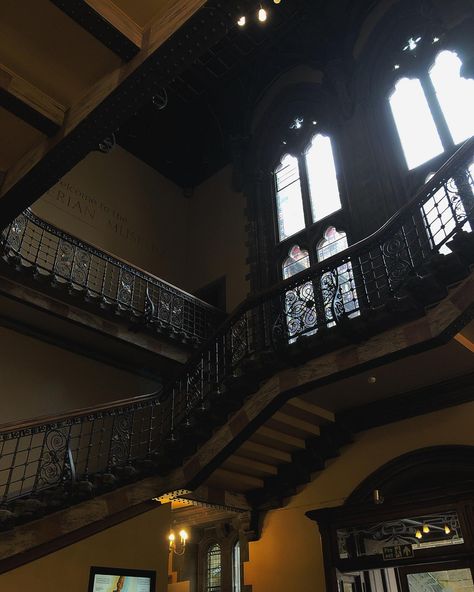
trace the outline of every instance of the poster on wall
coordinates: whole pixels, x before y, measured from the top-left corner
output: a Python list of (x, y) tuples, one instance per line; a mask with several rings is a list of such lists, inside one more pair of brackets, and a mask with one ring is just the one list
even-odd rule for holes
[(156, 573), (153, 571), (133, 570), (129, 570), (118, 568), (111, 568), (91, 567), (88, 592), (155, 592), (155, 587)]

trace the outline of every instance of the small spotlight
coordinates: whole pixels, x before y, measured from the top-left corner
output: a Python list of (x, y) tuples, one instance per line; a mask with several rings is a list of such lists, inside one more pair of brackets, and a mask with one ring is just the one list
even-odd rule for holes
[(281, 0), (273, 0), (275, 5), (276, 3), (277, 5), (281, 3)]
[(420, 530), (418, 528), (415, 533), (415, 537), (418, 539), (421, 539), (423, 535), (422, 534)]
[(258, 20), (261, 22), (265, 22), (267, 19), (267, 12), (264, 8), (260, 8), (258, 12)]
[(425, 534), (429, 533), (430, 531), (430, 529), (428, 525), (426, 524), (424, 524), (422, 529)]
[(237, 22), (238, 26), (243, 27), (246, 25), (246, 18), (245, 16), (241, 16), (238, 20)]
[(444, 531), (446, 535), (448, 535), (452, 532), (451, 531), (450, 527), (446, 524), (444, 526)]

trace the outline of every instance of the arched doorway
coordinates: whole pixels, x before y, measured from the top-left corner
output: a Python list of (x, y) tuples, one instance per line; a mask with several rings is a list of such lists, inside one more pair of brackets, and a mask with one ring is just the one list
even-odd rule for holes
[(342, 506), (308, 512), (307, 516), (318, 523), (322, 538), (327, 592), (462, 592), (474, 592), (474, 446), (441, 446), (418, 450), (394, 459), (369, 476), (355, 489)]

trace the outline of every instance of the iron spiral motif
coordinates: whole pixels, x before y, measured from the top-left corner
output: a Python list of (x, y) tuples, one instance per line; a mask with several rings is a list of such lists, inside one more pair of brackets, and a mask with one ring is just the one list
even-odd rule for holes
[(63, 240), (61, 240), (58, 247), (56, 262), (55, 267), (55, 272), (63, 278), (67, 279), (70, 277), (74, 258), (74, 247), (69, 243)]
[(68, 445), (68, 440), (63, 430), (59, 429), (51, 429), (46, 433), (42, 457), (40, 458), (39, 463), (38, 476), (36, 485), (36, 489), (42, 489), (60, 483), (63, 479), (66, 462), (67, 449)]
[(20, 249), (21, 244), (23, 235), (26, 227), (27, 221), (26, 217), (22, 213), (13, 221), (10, 228), (8, 237), (7, 242), (8, 246), (14, 250)]
[(82, 286), (85, 286), (87, 280), (87, 276), (90, 264), (91, 257), (87, 252), (77, 247), (75, 254), (71, 277), (72, 281)]
[(396, 290), (406, 278), (408, 274), (413, 268), (412, 263), (410, 262), (405, 241), (401, 229), (382, 244), (382, 252), (384, 257), (389, 283), (392, 291)]
[(128, 271), (121, 269), (120, 279), (118, 293), (118, 299), (121, 303), (125, 304), (129, 304), (131, 303), (134, 278), (132, 273)]
[(299, 335), (305, 334), (317, 327), (317, 316), (313, 282), (307, 282), (301, 286), (298, 286), (286, 292), (285, 297), (285, 312), (289, 338), (293, 338)]
[(110, 463), (113, 465), (122, 465), (128, 460), (131, 435), (133, 424), (133, 418), (131, 413), (126, 413), (114, 416), (111, 440), (110, 443)]

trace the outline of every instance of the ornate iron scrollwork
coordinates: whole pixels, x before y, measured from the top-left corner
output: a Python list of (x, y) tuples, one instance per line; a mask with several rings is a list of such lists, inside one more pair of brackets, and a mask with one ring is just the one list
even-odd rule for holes
[(68, 439), (63, 430), (64, 429), (54, 428), (46, 432), (42, 456), (39, 462), (39, 466), (37, 475), (36, 490), (39, 490), (61, 483), (64, 477), (68, 474), (67, 470), (69, 465), (67, 457), (68, 453)]

